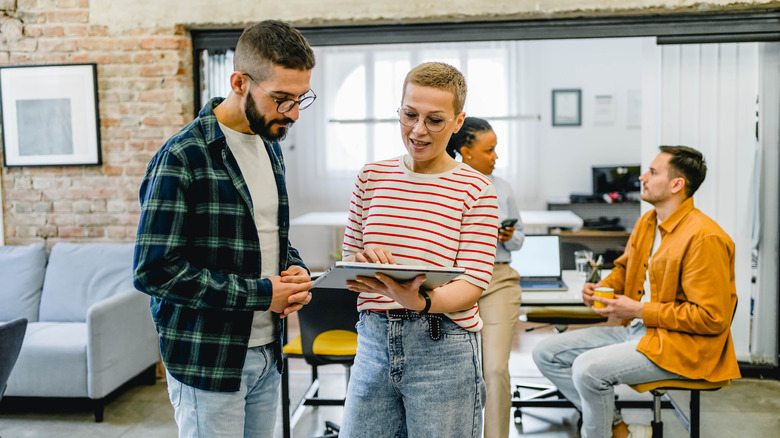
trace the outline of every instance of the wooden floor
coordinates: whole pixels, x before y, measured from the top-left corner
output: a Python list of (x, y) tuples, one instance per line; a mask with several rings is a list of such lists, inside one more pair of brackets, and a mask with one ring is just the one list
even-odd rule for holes
[[(104, 423), (94, 423), (89, 405), (79, 401), (6, 398), (0, 401), (0, 434), (1, 438), (48, 437), (145, 438), (176, 437), (177, 431), (164, 380), (159, 378), (155, 385), (135, 385), (121, 391), (106, 406)], [(728, 388), (702, 394), (702, 437), (776, 437), (780, 428), (780, 382), (775, 380), (741, 379)], [(529, 408), (523, 410), (523, 425), (510, 427), (510, 437), (535, 437), (560, 438), (579, 437), (576, 427), (577, 415), (572, 409), (551, 409)], [(527, 333), (523, 331), (526, 325), (520, 325), (509, 364), (513, 382), (529, 381), (544, 382), (529, 356), (533, 346), (542, 337), (555, 335), (550, 327)], [(341, 422), (341, 407), (308, 408), (294, 430), (294, 437), (312, 437), (322, 434), (325, 420)], [(345, 385), (343, 367), (336, 365), (320, 368), (323, 396), (343, 396)], [(302, 360), (291, 360), (291, 391), (293, 400), (298, 400), (307, 385), (309, 374), (308, 368)], [(664, 410), (664, 433), (667, 438), (687, 437), (672, 411)], [(628, 421), (650, 423), (650, 410), (623, 410)], [(620, 387), (617, 395), (626, 399), (642, 397), (626, 387)], [(687, 404), (684, 394), (675, 394), (675, 399)], [(281, 419), (274, 438), (281, 437)]]

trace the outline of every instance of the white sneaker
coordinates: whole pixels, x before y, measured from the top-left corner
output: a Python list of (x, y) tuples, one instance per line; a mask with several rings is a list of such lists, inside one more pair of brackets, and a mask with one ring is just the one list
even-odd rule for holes
[(629, 424), (628, 426), (629, 434), (629, 438), (652, 438), (652, 433), (653, 431), (651, 425), (637, 424)]

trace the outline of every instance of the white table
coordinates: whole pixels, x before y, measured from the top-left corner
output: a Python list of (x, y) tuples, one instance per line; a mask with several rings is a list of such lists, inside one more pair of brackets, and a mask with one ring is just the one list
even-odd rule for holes
[(332, 240), (332, 245), (333, 251), (337, 254), (341, 253), (344, 233), (347, 221), (347, 211), (337, 211), (335, 212), (310, 212), (292, 219), (290, 222), (291, 226), (310, 226), (331, 228), (330, 232)]
[[(583, 225), (583, 219), (571, 211), (566, 210), (554, 211), (543, 210), (541, 211), (521, 211), (520, 215), (525, 228), (529, 229), (534, 228), (568, 228), (574, 231), (581, 229)], [(539, 232), (546, 232), (546, 230)]]
[[(543, 227), (550, 228), (554, 227), (569, 228), (577, 230), (583, 227), (583, 220), (571, 211), (564, 210), (558, 211), (551, 211), (543, 210), (541, 211), (521, 211), (520, 214), (524, 226), (529, 227)], [(347, 211), (336, 211), (334, 212), (310, 212), (292, 219), (290, 223), (297, 226), (315, 226), (338, 227), (345, 227), (347, 220)]]
[[(568, 305), (582, 305), (582, 290), (585, 283), (585, 277), (580, 275), (576, 270), (563, 270), (562, 277), (568, 288), (566, 291), (529, 291), (523, 290), (521, 302), (521, 306), (545, 306)], [(612, 270), (607, 269), (602, 271), (601, 276), (602, 279), (607, 277)]]
[(576, 271), (572, 270), (564, 270), (562, 274), (563, 280), (569, 288), (565, 291), (533, 291), (523, 290), (522, 295), (521, 302), (523, 306), (543, 306), (566, 305), (580, 305), (583, 303), (582, 298), (582, 289), (586, 279)]
[(337, 211), (333, 212), (310, 212), (292, 219), (290, 223), (292, 225), (309, 226), (344, 227), (347, 222), (347, 211)]
[[(291, 226), (324, 227), (328, 229), (325, 239), (330, 235), (332, 251), (337, 254), (341, 252), (347, 219), (348, 211), (322, 211), (318, 212), (310, 212), (294, 218), (290, 222)], [(521, 211), (520, 215), (527, 234), (542, 234), (547, 233), (548, 229), (557, 227), (578, 230), (582, 227), (584, 220), (572, 212), (564, 210), (556, 211), (544, 211)]]

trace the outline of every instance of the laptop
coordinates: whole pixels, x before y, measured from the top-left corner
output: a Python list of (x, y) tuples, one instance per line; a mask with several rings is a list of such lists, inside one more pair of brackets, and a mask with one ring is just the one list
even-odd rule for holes
[(560, 240), (560, 235), (526, 235), (521, 249), (512, 253), (512, 259), (510, 266), (520, 274), (520, 285), (523, 290), (536, 291), (564, 291), (569, 289), (562, 279)]

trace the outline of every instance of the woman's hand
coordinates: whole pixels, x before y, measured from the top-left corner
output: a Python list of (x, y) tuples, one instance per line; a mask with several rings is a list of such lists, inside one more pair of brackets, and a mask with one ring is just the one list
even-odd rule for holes
[(359, 277), (354, 281), (347, 281), (347, 288), (353, 292), (362, 293), (377, 293), (392, 299), (405, 308), (419, 311), (425, 307), (425, 300), (419, 293), (419, 289), (425, 280), (426, 276), (422, 274), (414, 278), (400, 283), (385, 274), (377, 273), (375, 278), (367, 277)]
[(498, 238), (499, 242), (503, 243), (509, 241), (512, 237), (515, 230), (514, 226), (510, 227), (499, 228)]
[(365, 262), (371, 263), (392, 264), (396, 264), (395, 260), (391, 252), (385, 248), (379, 245), (363, 249), (364, 251), (356, 253), (344, 259), (344, 261)]

